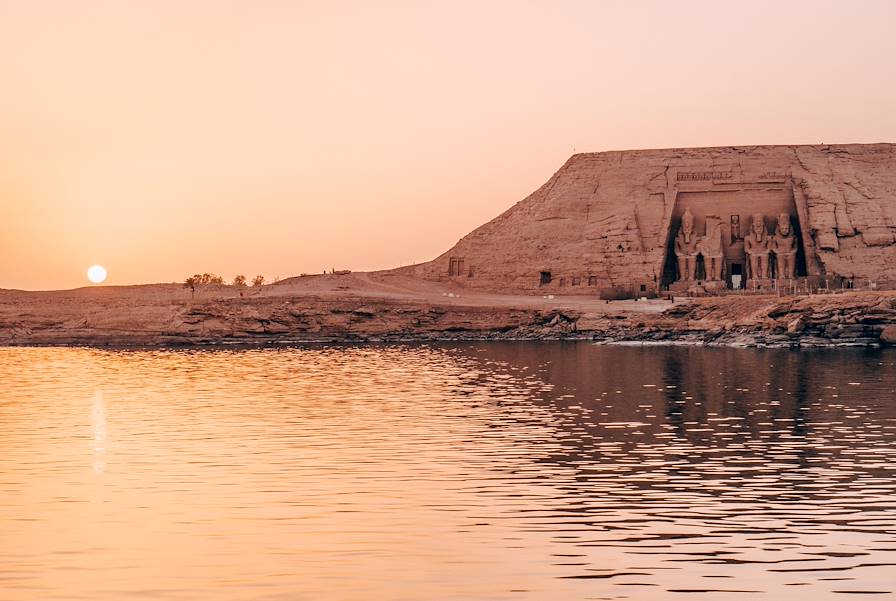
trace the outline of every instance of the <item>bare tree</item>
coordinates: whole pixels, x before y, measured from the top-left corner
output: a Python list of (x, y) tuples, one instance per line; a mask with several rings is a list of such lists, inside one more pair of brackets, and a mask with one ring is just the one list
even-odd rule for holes
[(260, 287), (264, 285), (265, 280), (264, 276), (260, 275), (256, 275), (253, 279), (252, 282), (252, 286), (255, 287)]
[(246, 277), (243, 275), (236, 275), (233, 280), (232, 285), (238, 288), (245, 288), (247, 285)]

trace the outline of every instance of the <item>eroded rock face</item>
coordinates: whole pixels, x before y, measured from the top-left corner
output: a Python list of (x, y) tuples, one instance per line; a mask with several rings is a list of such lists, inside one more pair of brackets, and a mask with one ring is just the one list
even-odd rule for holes
[(749, 272), (742, 245), (754, 214), (763, 214), (772, 236), (782, 215), (790, 216), (798, 246), (794, 275), (873, 282), (879, 287), (896, 286), (896, 144), (730, 147), (609, 152), (574, 155), (545, 185), (501, 215), (470, 233), (439, 258), (413, 268), (415, 275), (432, 280), (448, 280), (479, 289), (595, 294), (600, 289), (624, 290), (634, 294), (653, 292), (680, 279), (673, 246), (685, 210), (694, 215), (697, 235), (705, 236), (709, 228), (721, 228), (725, 252), (723, 268), (730, 287), (730, 276)]

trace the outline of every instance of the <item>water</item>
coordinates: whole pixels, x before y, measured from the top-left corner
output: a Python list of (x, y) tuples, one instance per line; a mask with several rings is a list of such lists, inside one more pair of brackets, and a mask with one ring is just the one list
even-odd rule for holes
[(757, 351), (728, 349), (599, 347), (584, 343), (486, 343), (482, 344), (215, 351), (110, 351), (79, 349), (0, 349), (0, 595), (1, 599), (287, 599), (291, 600), (448, 599), (827, 599), (854, 592), (896, 597), (896, 353), (889, 351)]

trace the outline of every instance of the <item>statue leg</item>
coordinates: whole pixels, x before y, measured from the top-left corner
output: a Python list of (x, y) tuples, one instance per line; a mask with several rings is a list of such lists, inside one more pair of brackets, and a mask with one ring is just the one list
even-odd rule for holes
[(791, 278), (791, 279), (795, 277), (795, 254), (788, 255), (786, 260), (787, 268), (787, 277)]
[(689, 267), (689, 281), (693, 281), (696, 279), (697, 255), (691, 255), (688, 257)]
[(677, 256), (678, 270), (678, 280), (683, 281), (687, 280), (687, 262), (685, 257), (681, 256)]

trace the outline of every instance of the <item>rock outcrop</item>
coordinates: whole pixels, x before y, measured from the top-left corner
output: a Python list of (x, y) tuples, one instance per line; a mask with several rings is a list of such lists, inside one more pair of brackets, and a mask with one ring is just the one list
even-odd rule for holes
[[(287, 294), (241, 298), (235, 296), (190, 300), (155, 300), (147, 293), (138, 304), (125, 292), (104, 295), (6, 292), (0, 294), (0, 345), (34, 345), (157, 346), (239, 344), (261, 345), (312, 342), (351, 342), (506, 339), (543, 340), (571, 339), (604, 342), (666, 342), (753, 346), (826, 346), (895, 344), (896, 336), (896, 292), (854, 292), (807, 297), (745, 296), (736, 295), (693, 299), (682, 302), (657, 301), (610, 303), (579, 303), (559, 301), (555, 306), (524, 304), (513, 306), (491, 302), (491, 298), (472, 298), (469, 303), (356, 296), (299, 296)], [(49, 302), (34, 302), (35, 298), (44, 298)]]
[[(655, 292), (673, 279), (669, 248), (683, 209), (690, 208), (697, 217), (698, 229), (720, 221), (732, 246), (748, 227), (749, 217), (759, 210), (772, 224), (780, 212), (792, 214), (800, 237), (799, 274), (835, 282), (849, 279), (849, 286), (873, 282), (878, 288), (896, 286), (896, 144), (849, 145), (727, 147), (609, 152), (573, 155), (541, 188), (499, 216), (470, 233), (436, 260), (410, 268), (416, 276), (437, 281), (452, 280), (468, 288), (509, 291), (560, 291), (566, 294), (593, 294), (600, 289), (617, 289), (637, 293)], [(740, 268), (736, 254), (727, 256), (729, 272)]]

